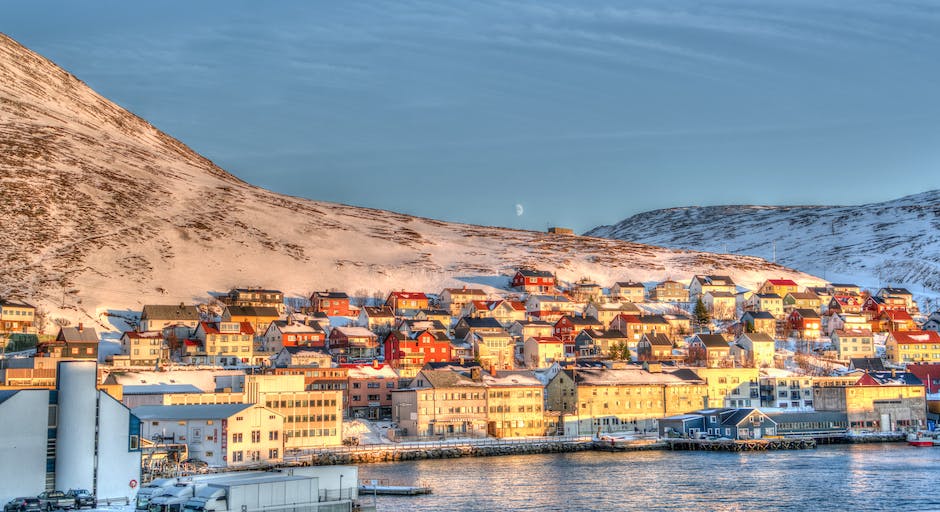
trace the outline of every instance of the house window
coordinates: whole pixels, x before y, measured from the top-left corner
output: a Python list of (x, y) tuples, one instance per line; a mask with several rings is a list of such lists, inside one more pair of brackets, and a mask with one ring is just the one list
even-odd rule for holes
[(135, 435), (131, 435), (129, 438), (129, 450), (138, 450), (139, 448), (139, 436)]
[(278, 457), (278, 449), (270, 449), (268, 458), (271, 459), (277, 459)]
[(259, 443), (261, 440), (261, 434), (260, 430), (253, 430), (251, 433), (251, 442), (254, 443)]
[(279, 434), (279, 432), (277, 431), (269, 431), (269, 440), (273, 440), (274, 441), (278, 440)]
[(243, 457), (243, 452), (241, 451), (236, 451), (232, 452), (232, 462), (243, 462), (244, 458)]

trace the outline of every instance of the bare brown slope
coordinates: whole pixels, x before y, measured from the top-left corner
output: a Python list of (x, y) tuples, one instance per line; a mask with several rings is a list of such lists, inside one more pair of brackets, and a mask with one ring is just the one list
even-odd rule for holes
[(557, 269), (562, 278), (594, 277), (604, 282), (613, 278), (658, 279), (721, 270), (751, 281), (765, 274), (809, 278), (759, 259), (669, 250), (634, 243), (447, 223), (376, 210), (307, 200), (275, 194), (244, 183), (143, 120), (101, 97), (72, 75), (5, 36), (0, 36), (0, 219), (0, 262), (0, 295), (15, 295), (59, 308), (76, 308), (91, 313), (98, 307), (124, 305), (132, 307), (148, 301), (188, 300), (229, 286), (260, 284), (299, 294), (320, 286), (375, 290), (409, 287), (432, 289), (457, 278), (471, 280), (500, 273), (524, 263)]

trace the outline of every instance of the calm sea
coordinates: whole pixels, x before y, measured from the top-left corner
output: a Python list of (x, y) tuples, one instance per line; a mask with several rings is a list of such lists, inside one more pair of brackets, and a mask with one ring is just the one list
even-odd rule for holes
[(588, 452), (560, 454), (438, 460), (360, 466), (360, 477), (366, 479), (389, 479), (391, 484), (427, 484), (433, 488), (433, 495), (414, 497), (377, 497), (378, 511), (625, 510), (693, 510), (697, 512), (716, 510), (841, 510), (940, 511), (940, 448), (916, 448), (898, 444), (824, 446), (814, 450), (752, 453), (652, 452), (614, 453)]

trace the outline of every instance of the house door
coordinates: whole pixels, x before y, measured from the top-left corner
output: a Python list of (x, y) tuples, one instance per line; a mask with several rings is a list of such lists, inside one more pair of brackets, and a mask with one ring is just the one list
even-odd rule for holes
[(883, 432), (887, 432), (891, 430), (891, 421), (889, 413), (881, 413), (880, 430)]
[(762, 436), (762, 429), (759, 427), (754, 427), (753, 430), (753, 439), (760, 439)]

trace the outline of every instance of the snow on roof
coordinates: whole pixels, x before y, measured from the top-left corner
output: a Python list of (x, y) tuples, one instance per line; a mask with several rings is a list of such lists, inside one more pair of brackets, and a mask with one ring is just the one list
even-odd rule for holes
[(373, 338), (377, 336), (371, 331), (363, 327), (354, 326), (350, 327), (334, 327), (333, 332), (339, 332), (347, 337), (368, 337)]
[(116, 384), (120, 384), (124, 386), (135, 385), (160, 384), (190, 384), (199, 389), (206, 392), (213, 392), (216, 387), (214, 377), (224, 375), (244, 375), (244, 371), (238, 370), (227, 370), (211, 368), (206, 369), (155, 371), (129, 371), (111, 372), (107, 378)]
[(386, 364), (382, 364), (378, 367), (368, 364), (344, 364), (340, 366), (348, 369), (348, 377), (351, 379), (372, 379), (376, 378), (395, 379), (399, 379), (399, 374), (390, 366)]
[(131, 412), (141, 420), (186, 420), (209, 419), (226, 419), (255, 405), (246, 403), (230, 404), (190, 405), (147, 405), (133, 408)]
[(495, 376), (489, 373), (483, 372), (482, 378), (485, 385), (489, 387), (537, 386), (542, 387), (542, 383), (535, 375), (532, 371), (522, 370), (517, 370), (513, 371), (497, 371)]
[(578, 385), (596, 386), (617, 385), (669, 384), (696, 384), (705, 383), (700, 379), (686, 379), (668, 372), (655, 373), (646, 371), (641, 368), (619, 369), (593, 368), (579, 369), (575, 373), (575, 380)]
[(190, 384), (149, 384), (147, 385), (129, 385), (123, 386), (122, 393), (126, 395), (164, 394), (191, 393), (201, 393), (204, 391)]
[(924, 343), (940, 343), (940, 333), (933, 331), (894, 331), (889, 334), (894, 338), (896, 342), (901, 344)]

